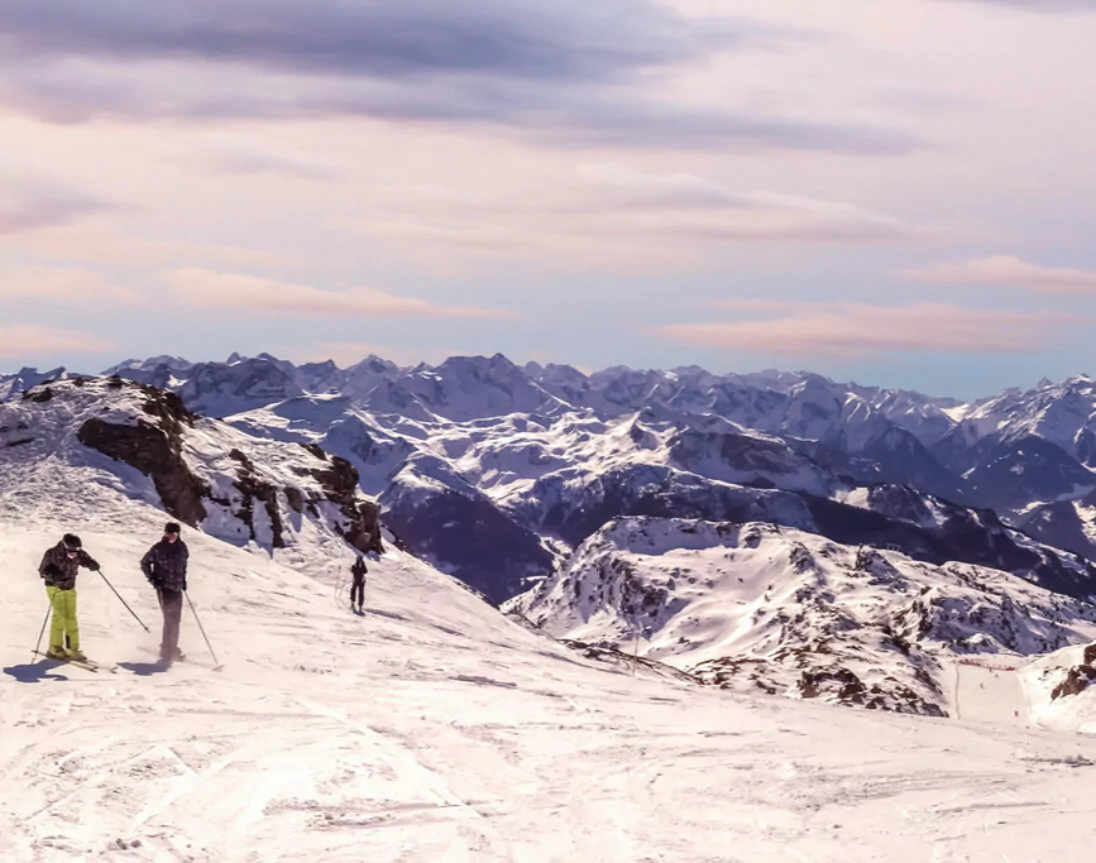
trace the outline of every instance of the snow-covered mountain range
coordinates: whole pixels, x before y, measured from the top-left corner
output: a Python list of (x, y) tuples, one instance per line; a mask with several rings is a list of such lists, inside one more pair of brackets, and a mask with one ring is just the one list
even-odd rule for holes
[[(1096, 552), (1096, 475), (1089, 467), (1096, 387), (1084, 377), (964, 404), (904, 391), (837, 383), (809, 373), (712, 374), (696, 367), (666, 371), (607, 370), (589, 375), (567, 366), (515, 365), (503, 357), (454, 357), (437, 366), (403, 368), (374, 356), (346, 369), (329, 362), (298, 365), (267, 355), (234, 357), (225, 362), (194, 363), (170, 356), (126, 361), (107, 371), (134, 381), (176, 391), (190, 411), (219, 418), (251, 437), (316, 445), (350, 463), (359, 473), (362, 491), (377, 498), (385, 519), (407, 547), (501, 603), (562, 566), (572, 550), (615, 517), (652, 515), (727, 521), (761, 521), (796, 527), (845, 544), (892, 545), (927, 563), (954, 560), (1005, 569), (1075, 595), (1092, 593), (1090, 572), (1068, 553), (1086, 557)], [(0, 391), (16, 396), (44, 378), (26, 369), (17, 376), (0, 379)]]
[[(372, 411), (366, 398), (333, 393), (299, 395), (218, 419), (200, 417), (187, 408), (181, 393), (192, 392), (176, 375), (201, 366), (156, 361), (156, 375), (170, 374), (171, 390), (122, 377), (67, 377), (38, 383), (0, 405), (0, 514), (15, 518), (31, 496), (54, 502), (54, 520), (82, 524), (103, 495), (120, 495), (152, 505), (213, 537), (269, 553), (290, 564), (308, 549), (383, 551), (381, 517), (397, 543), (502, 603), (536, 584), (508, 606), (558, 637), (619, 653), (637, 632), (649, 640), (642, 654), (703, 682), (893, 710), (941, 714), (947, 711), (940, 652), (1043, 652), (1094, 637), (1085, 602), (1046, 592), (1089, 596), (1095, 571), (1086, 561), (1040, 543), (985, 510), (977, 510), (898, 484), (861, 485), (805, 454), (802, 439), (742, 428), (721, 417), (697, 415), (693, 424), (656, 418), (650, 410), (604, 417), (589, 407), (462, 420)], [(250, 382), (244, 400), (271, 393), (272, 362), (235, 361), (233, 374)], [(697, 640), (697, 628), (725, 636)], [(499, 398), (487, 392), (476, 410)]]

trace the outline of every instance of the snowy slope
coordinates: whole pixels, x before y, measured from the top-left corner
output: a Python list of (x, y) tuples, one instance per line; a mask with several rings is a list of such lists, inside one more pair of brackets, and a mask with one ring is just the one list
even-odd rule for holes
[(1069, 647), (1039, 658), (1022, 669), (1020, 676), (1030, 708), (1031, 719), (1041, 727), (1064, 732), (1077, 732), (1096, 735), (1096, 688), (1091, 685), (1096, 682), (1096, 645), (1086, 644)]
[(968, 565), (931, 566), (894, 553), (844, 547), (801, 531), (764, 524), (735, 524), (641, 518), (616, 520), (583, 544), (559, 574), (508, 605), (556, 637), (626, 646), (637, 638), (640, 655), (664, 662), (725, 687), (878, 708), (941, 715), (950, 707), (945, 656), (1006, 653), (1027, 656), (1096, 637), (1096, 606), (1052, 594), (1005, 573)]
[(0, 516), (0, 564), (6, 624), (0, 631), (0, 859), (14, 863), (69, 861), (318, 861), (401, 860), (407, 863), (604, 863), (798, 860), (833, 863), (1020, 860), (1036, 863), (1084, 859), (1094, 809), (1091, 794), (1096, 741), (1000, 727), (855, 711), (735, 694), (598, 666), (507, 620), (441, 574), (391, 549), (371, 568), (366, 618), (355, 618), (334, 603), (331, 590), (347, 554), (315, 546), (290, 569), (275, 557), (187, 531), (192, 553), (191, 593), (226, 669), (215, 674), (190, 616), (184, 622), (183, 646), (192, 659), (163, 674), (149, 666), (156, 640), (139, 629), (99, 578), (85, 572), (79, 586), (85, 647), (116, 672), (35, 665), (29, 656), (46, 606), (35, 568), (40, 551), (63, 530), (78, 527), (118, 589), (150, 623), (158, 611), (134, 563), (157, 532), (165, 513), (104, 485), (71, 488), (73, 502), (55, 499), (38, 485), (14, 490), (24, 503), (16, 519)]
[(354, 468), (318, 450), (251, 437), (223, 423), (191, 416), (173, 394), (114, 378), (62, 381), (28, 390), (22, 398), (0, 405), (0, 512), (15, 517), (27, 503), (41, 497), (57, 508), (56, 519), (86, 517), (83, 508), (98, 505), (99, 494), (121, 493), (165, 510), (175, 519), (232, 542), (270, 548), (291, 548), (303, 544), (341, 544), (345, 538), (362, 550), (381, 550), (377, 507), (360, 492)]

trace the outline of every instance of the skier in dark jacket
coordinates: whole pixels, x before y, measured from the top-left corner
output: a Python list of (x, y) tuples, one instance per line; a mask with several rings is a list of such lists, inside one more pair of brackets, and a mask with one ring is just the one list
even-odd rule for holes
[(359, 555), (351, 568), (351, 572), (353, 576), (353, 582), (351, 590), (352, 609), (359, 614), (364, 614), (364, 600), (365, 578), (368, 570), (363, 557)]
[(146, 577), (157, 591), (164, 619), (160, 655), (161, 661), (169, 665), (177, 659), (182, 659), (183, 655), (178, 646), (184, 594), (187, 589), (187, 567), (189, 552), (185, 543), (180, 538), (181, 528), (179, 524), (171, 522), (165, 525), (163, 538), (149, 549), (141, 561), (141, 568)]
[(73, 534), (66, 534), (60, 543), (45, 552), (39, 568), (39, 573), (44, 580), (52, 611), (52, 620), (47, 657), (60, 660), (72, 659), (86, 662), (86, 657), (80, 649), (80, 644), (75, 587), (79, 567), (83, 566), (93, 571), (99, 571), (100, 565), (84, 551), (79, 537)]

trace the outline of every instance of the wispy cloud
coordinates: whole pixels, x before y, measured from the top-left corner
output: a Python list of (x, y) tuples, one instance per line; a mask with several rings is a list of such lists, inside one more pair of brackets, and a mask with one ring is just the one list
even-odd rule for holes
[(348, 316), (370, 318), (418, 317), (457, 318), (509, 318), (517, 316), (505, 310), (436, 304), (417, 298), (397, 296), (376, 290), (363, 288), (341, 291), (322, 290), (310, 285), (288, 283), (245, 274), (227, 273), (198, 268), (170, 270), (160, 277), (179, 300), (194, 306), (240, 309), (256, 314), (299, 314), (325, 316)]
[(9, 273), (0, 273), (0, 298), (7, 299), (21, 298), (31, 299), (61, 300), (73, 304), (89, 304), (103, 302), (134, 304), (142, 301), (141, 295), (131, 289), (117, 285), (96, 272), (84, 269), (50, 266), (33, 266), (21, 268)]
[(56, 353), (90, 353), (111, 350), (115, 348), (114, 344), (98, 337), (66, 329), (32, 324), (0, 324), (0, 357), (7, 359), (22, 359), (28, 356)]
[(787, 193), (762, 190), (739, 191), (722, 184), (687, 173), (661, 175), (643, 172), (618, 163), (583, 164), (579, 169), (580, 177), (616, 194), (611, 208), (633, 217), (637, 209), (657, 212), (659, 222), (666, 220), (665, 229), (670, 233), (692, 234), (699, 239), (755, 239), (829, 241), (909, 238), (915, 231), (892, 216), (872, 212), (847, 201), (822, 199)]
[(533, 199), (522, 193), (495, 198), (433, 187), (404, 187), (383, 190), (369, 202), (370, 216), (339, 227), (405, 247), (414, 256), (451, 254), (456, 257), (485, 258), (535, 257), (573, 262), (648, 265), (659, 262), (681, 265), (700, 258), (715, 245), (749, 243), (829, 244), (897, 243), (914, 241), (933, 235), (930, 231), (843, 200), (830, 200), (767, 190), (742, 190), (690, 173), (654, 174), (614, 162), (581, 165), (572, 179), (545, 189)]
[(82, 217), (111, 208), (108, 203), (74, 189), (68, 189), (46, 184), (38, 184), (17, 180), (4, 180), (0, 177), (0, 235), (17, 234), (70, 223)]
[(328, 180), (334, 178), (338, 172), (332, 167), (284, 156), (250, 151), (232, 151), (215, 154), (207, 158), (204, 162), (218, 173), (243, 176), (254, 175), (273, 175), (310, 180)]
[(681, 342), (777, 355), (809, 357), (855, 357), (889, 352), (946, 351), (989, 354), (1025, 352), (1045, 345), (1054, 326), (1064, 322), (1060, 316), (1022, 312), (968, 308), (949, 303), (924, 303), (901, 306), (882, 306), (852, 303), (810, 304), (801, 309), (798, 304), (773, 302), (769, 307), (755, 306), (754, 311), (771, 311), (779, 316), (758, 320), (669, 325), (653, 330), (658, 335)]
[(215, 4), (165, 0), (151, 16), (140, 0), (116, 0), (93, 7), (30, 0), (7, 0), (0, 9), (0, 26), (13, 52), (34, 56), (81, 56), (133, 62), (169, 58), (249, 65), (312, 75), (412, 78), (432, 71), (456, 74), (498, 74), (535, 79), (615, 79), (626, 71), (687, 62), (728, 46), (782, 42), (794, 32), (728, 18), (689, 18), (648, 0), (604, 0), (597, 8), (579, 0), (558, 0), (550, 5), (527, 0), (466, 0), (458, 6), (439, 0), (403, 0), (399, 4), (349, 3), (321, 0), (304, 5), (288, 0), (224, 0)]
[(213, 265), (268, 267), (289, 267), (301, 265), (305, 261), (288, 250), (270, 250), (151, 238), (118, 227), (62, 224), (41, 230), (0, 237), (0, 249), (9, 254), (30, 254), (52, 260), (85, 264), (111, 264), (164, 268), (197, 261)]
[(783, 149), (881, 155), (907, 154), (923, 147), (919, 137), (909, 131), (822, 116), (792, 116), (741, 109), (722, 101), (703, 102), (657, 95), (674, 76), (728, 52), (774, 52), (821, 38), (795, 29), (724, 17), (687, 16), (656, 0), (558, 0), (549, 4), (533, 0), (407, 0), (386, 4), (315, 0), (306, 4), (277, 0), (228, 0), (215, 4), (164, 0), (152, 16), (140, 0), (118, 0), (89, 7), (36, 0), (6, 0), (0, 7), (0, 45), (10, 60), (0, 83), (0, 101), (49, 121), (75, 123), (97, 118), (295, 118), (350, 116), (501, 131), (557, 147), (607, 145), (630, 148), (735, 149)]
[(1084, 13), (1096, 11), (1096, 2), (1092, 0), (937, 0), (937, 2), (960, 3), (974, 3), (990, 6), (995, 6), (1022, 11), (1038, 13)]
[(957, 263), (944, 263), (928, 268), (908, 270), (905, 274), (910, 278), (928, 283), (959, 285), (979, 285), (1015, 287), (1041, 293), (1064, 294), (1096, 294), (1096, 271), (1044, 266), (1027, 262), (1013, 256), (999, 255)]

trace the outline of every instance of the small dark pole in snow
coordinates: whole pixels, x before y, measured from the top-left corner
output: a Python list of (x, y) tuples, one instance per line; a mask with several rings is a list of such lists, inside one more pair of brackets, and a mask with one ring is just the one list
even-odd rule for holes
[(103, 580), (114, 594), (139, 624), (146, 632), (151, 632), (148, 628), (136, 613), (122, 597), (107, 578), (104, 572), (100, 568), (99, 573)]
[(219, 670), (223, 667), (219, 662), (195, 608), (191, 601), (188, 593), (184, 591), (184, 596), (210, 652), (215, 664), (214, 670)]
[(46, 627), (49, 621), (52, 610), (52, 603), (48, 608), (38, 638), (34, 652), (34, 655), (40, 655), (41, 642), (43, 638)]

